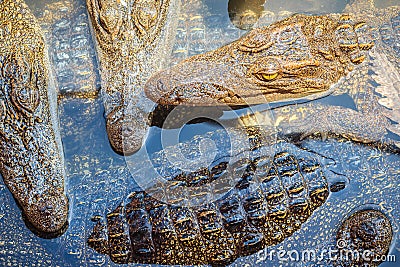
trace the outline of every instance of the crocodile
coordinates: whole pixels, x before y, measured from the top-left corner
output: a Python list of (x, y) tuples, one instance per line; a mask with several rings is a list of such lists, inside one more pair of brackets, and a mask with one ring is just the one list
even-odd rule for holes
[[(388, 60), (382, 50), (381, 38), (385, 40), (385, 36), (380, 34), (379, 26), (385, 27), (387, 21), (394, 21), (392, 28), (396, 30), (395, 22), (399, 14), (399, 7), (393, 7), (384, 12), (379, 22), (371, 22), (374, 29), (365, 24), (358, 15), (354, 15), (360, 22), (353, 22), (352, 15), (328, 15), (325, 23), (332, 23), (332, 28), (323, 34), (344, 32), (342, 37), (325, 36), (313, 41), (314, 35), (322, 26), (318, 23), (324, 16), (295, 15), (274, 24), (255, 29), (239, 40), (213, 51), (193, 56), (175, 65), (152, 76), (147, 83), (145, 89), (149, 97), (163, 105), (173, 106), (203, 106), (214, 105), (229, 108), (240, 108), (244, 105), (266, 103), (267, 113), (273, 104), (272, 111), (276, 120), (275, 124), (284, 132), (293, 131), (300, 134), (303, 138), (316, 132), (346, 134), (354, 140), (368, 143), (385, 141), (399, 147), (398, 137), (392, 140), (388, 131), (394, 132), (398, 136), (398, 108), (395, 104), (399, 94), (398, 84), (399, 72), (394, 69), (392, 61)], [(314, 100), (330, 94), (330, 97), (348, 95), (355, 106), (334, 106), (317, 103), (325, 101), (329, 103), (329, 99)], [(283, 57), (305, 56), (313, 59), (288, 61), (274, 65), (268, 65), (270, 60), (279, 60), (275, 53)], [(293, 42), (297, 45), (280, 43), (279, 34), (284, 33), (292, 28)], [(305, 44), (311, 43), (308, 53), (300, 53), (296, 46), (301, 46), (301, 41)], [(319, 89), (308, 86), (318, 80), (323, 81)], [(295, 76), (303, 71), (311, 73), (315, 76), (310, 78), (306, 75)], [(303, 96), (303, 102), (314, 99), (311, 103), (297, 106)], [(318, 66), (306, 66), (311, 62), (318, 62)], [(386, 71), (388, 66), (394, 71), (388, 75)], [(367, 60), (370, 53), (374, 56), (373, 60)], [(261, 37), (270, 34), (271, 40)], [(296, 25), (306, 25), (312, 29), (300, 26), (296, 29)], [(253, 40), (255, 48), (248, 48)], [(393, 49), (385, 50), (391, 56)], [(265, 60), (267, 67), (260, 67)], [(374, 71), (377, 75), (370, 75), (369, 71)], [(382, 84), (375, 89), (377, 81)], [(325, 50), (320, 47), (330, 44)], [(294, 66), (300, 70), (289, 70)], [(287, 64), (289, 69), (279, 64)], [(349, 43), (343, 44), (345, 38)], [(324, 77), (326, 72), (330, 78)], [(353, 11), (350, 6), (347, 11)], [(302, 110), (299, 114), (296, 109)], [(259, 81), (266, 78), (270, 80)]]
[[(371, 11), (380, 14), (379, 19), (371, 20), (370, 27), (363, 21), (361, 15), (355, 14), (330, 15), (322, 16), (294, 15), (282, 21), (253, 30), (239, 40), (213, 51), (191, 57), (172, 67), (161, 71), (150, 78), (145, 87), (146, 93), (152, 100), (164, 105), (181, 105), (198, 106), (217, 105), (236, 108), (246, 105), (253, 105), (265, 103), (274, 104), (279, 107), (299, 102), (303, 96), (305, 101), (318, 99), (324, 96), (335, 96), (347, 94), (355, 104), (354, 111), (329, 105), (309, 104), (302, 115), (307, 117), (301, 121), (298, 117), (298, 132), (308, 132), (329, 131), (341, 134), (347, 132), (357, 140), (365, 139), (378, 140), (386, 139), (393, 133), (399, 137), (399, 111), (395, 101), (399, 98), (399, 89), (400, 73), (397, 66), (399, 60), (395, 41), (386, 36), (397, 36), (398, 29), (399, 7), (390, 7), (382, 11), (372, 7)], [(358, 1), (347, 7), (347, 11), (352, 12), (364, 2)], [(292, 108), (286, 107), (282, 109), (276, 109), (276, 117), (282, 119), (283, 110)], [(281, 34), (287, 34), (289, 41), (285, 44), (286, 39), (281, 38)], [(389, 140), (388, 142), (399, 146), (398, 141)], [(365, 137), (370, 132), (379, 133)], [(363, 124), (364, 116), (369, 125)], [(324, 25), (318, 21), (324, 20)], [(370, 75), (370, 70), (376, 74)], [(370, 117), (373, 112), (375, 117)]]
[(368, 35), (368, 25), (363, 22), (352, 22), (350, 15), (336, 15), (314, 16), (298, 14), (268, 26), (254, 29), (237, 41), (213, 51), (192, 57), (171, 68), (154, 75), (150, 78), (145, 87), (146, 95), (154, 101), (160, 104), (173, 105), (222, 105), (237, 106), (250, 105), (294, 99), (315, 95), (326, 95), (330, 93), (334, 84), (365, 60), (367, 52), (373, 47), (373, 41)]
[(5, 0), (0, 3), (0, 148), (0, 169), (5, 183), (22, 209), (27, 221), (37, 232), (49, 235), (57, 235), (65, 231), (68, 217), (68, 200), (64, 191), (64, 181), (65, 177), (63, 151), (59, 132), (56, 101), (57, 97), (51, 73), (48, 55), (43, 33), (27, 5), (21, 1)]
[(337, 266), (341, 266), (345, 267), (366, 265), (371, 266), (377, 266), (384, 261), (390, 249), (393, 237), (393, 231), (390, 219), (382, 211), (374, 209), (362, 209), (351, 214), (340, 226), (337, 233), (337, 247), (339, 255), (349, 255), (347, 251), (357, 251), (360, 256), (349, 257), (344, 256), (338, 257)]
[(118, 153), (131, 154), (138, 150), (142, 145), (142, 140), (148, 130), (147, 114), (153, 105), (143, 96), (143, 87), (145, 82), (154, 70), (157, 70), (166, 65), (165, 55), (170, 54), (170, 48), (169, 44), (173, 42), (177, 22), (175, 12), (179, 12), (179, 1), (173, 0), (167, 0), (151, 1), (147, 0), (133, 1), (117, 1), (87, 0), (87, 6), (93, 32), (96, 38), (97, 50), (100, 66), (102, 96), (104, 101), (107, 131), (111, 145)]
[[(176, 265), (206, 265), (218, 266), (230, 264), (239, 257), (255, 253), (266, 246), (278, 244), (298, 230), (313, 212), (326, 201), (331, 191), (336, 192), (344, 188), (345, 181), (332, 179), (329, 184), (321, 165), (311, 154), (294, 148), (284, 142), (271, 149), (263, 139), (264, 135), (259, 127), (246, 127), (247, 136), (253, 140), (246, 147), (246, 142), (238, 146), (243, 151), (235, 150), (231, 156), (225, 146), (219, 147), (214, 161), (206, 167), (182, 171), (182, 164), (172, 165), (169, 156), (173, 156), (178, 151), (188, 152), (184, 156), (190, 158), (199, 158), (198, 151), (192, 149), (208, 136), (199, 136), (188, 143), (182, 143), (177, 147), (169, 147), (150, 156), (150, 163), (146, 162), (139, 167), (136, 175), (146, 177), (134, 177), (135, 180), (151, 180), (147, 170), (152, 164), (166, 180), (157, 182), (145, 191), (134, 191), (104, 219), (100, 215), (95, 218), (96, 224), (88, 239), (88, 245), (100, 253), (108, 253), (113, 261), (119, 263), (129, 262)], [(218, 130), (212, 133), (213, 139), (220, 143), (227, 139), (225, 131)], [(237, 138), (230, 134), (231, 140), (227, 143), (238, 143)], [(210, 155), (208, 149), (204, 148), (203, 155)]]

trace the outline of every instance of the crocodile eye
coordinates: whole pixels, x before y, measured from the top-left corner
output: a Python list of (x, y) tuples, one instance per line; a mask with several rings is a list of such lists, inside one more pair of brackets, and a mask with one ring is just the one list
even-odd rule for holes
[(29, 78), (29, 73), (30, 68), (29, 64), (25, 58), (20, 55), (13, 55), (8, 58), (8, 59), (3, 68), (3, 76), (13, 80), (15, 82), (20, 84), (24, 84), (28, 82)]
[(16, 70), (12, 79), (11, 85), (10, 96), (11, 101), (18, 110), (24, 114), (31, 116), (37, 108), (40, 102), (40, 98), (39, 89), (46, 89), (37, 87), (38, 86), (46, 86), (43, 84), (37, 83), (36, 79), (39, 75), (44, 76), (43, 70), (39, 74), (38, 71), (39, 69), (34, 66), (35, 64), (33, 60), (29, 60), (23, 57), (19, 56), (15, 58), (16, 65)]
[(136, 2), (133, 8), (131, 16), (132, 16), (133, 20), (133, 21), (138, 29), (140, 34), (143, 35), (148, 31), (155, 25), (157, 18), (159, 14), (158, 13), (157, 7), (154, 5), (150, 5), (146, 4), (144, 7), (140, 2)]
[(100, 9), (99, 16), (100, 23), (104, 30), (113, 35), (119, 32), (121, 23), (122, 21), (122, 13), (121, 15), (122, 10), (120, 5), (117, 0), (117, 2), (111, 1), (112, 2), (108, 2), (105, 4), (99, 4), (101, 5)]
[(276, 73), (259, 73), (257, 76), (258, 79), (265, 81), (270, 81), (276, 79), (278, 75), (278, 72), (274, 72)]
[(252, 76), (263, 82), (269, 82), (276, 79), (281, 71), (281, 69), (280, 64), (278, 60), (274, 58), (265, 58), (252, 65), (249, 71), (250, 76)]

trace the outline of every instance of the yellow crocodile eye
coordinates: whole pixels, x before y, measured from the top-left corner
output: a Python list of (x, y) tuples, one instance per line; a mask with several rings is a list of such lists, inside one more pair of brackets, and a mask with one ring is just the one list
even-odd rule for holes
[(354, 29), (356, 30), (366, 25), (366, 23), (364, 22), (360, 22), (354, 25)]
[(261, 76), (263, 80), (268, 81), (274, 80), (278, 75), (278, 73), (270, 73), (272, 74), (266, 73), (261, 73)]

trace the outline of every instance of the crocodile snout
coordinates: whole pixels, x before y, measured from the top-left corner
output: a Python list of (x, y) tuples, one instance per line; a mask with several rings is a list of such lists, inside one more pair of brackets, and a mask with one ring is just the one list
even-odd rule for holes
[(114, 150), (119, 153), (126, 155), (130, 155), (136, 152), (141, 148), (143, 139), (148, 129), (148, 124), (143, 113), (139, 109), (132, 111), (128, 111), (121, 107), (116, 109), (107, 116), (106, 124), (106, 128), (110, 143)]
[(60, 192), (56, 190), (51, 190), (48, 192), (38, 193), (32, 196), (28, 201), (27, 205), (23, 205), (26, 215), (28, 221), (40, 234), (45, 236), (50, 235), (59, 235), (63, 233), (66, 229), (66, 225), (68, 224), (68, 199), (65, 195)]

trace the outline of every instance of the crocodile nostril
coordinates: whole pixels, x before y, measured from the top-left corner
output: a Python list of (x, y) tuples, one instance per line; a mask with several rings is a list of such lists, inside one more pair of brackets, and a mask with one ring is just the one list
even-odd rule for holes
[(53, 206), (49, 205), (46, 205), (39, 207), (39, 211), (44, 213), (48, 212), (46, 213), (50, 213), (53, 209)]
[(122, 129), (122, 135), (126, 137), (130, 136), (135, 129), (132, 126), (128, 125), (124, 125)]

